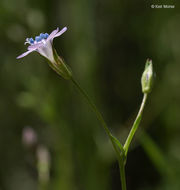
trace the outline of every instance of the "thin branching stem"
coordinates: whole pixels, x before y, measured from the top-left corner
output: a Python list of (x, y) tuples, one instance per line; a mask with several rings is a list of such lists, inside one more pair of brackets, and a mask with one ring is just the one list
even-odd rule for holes
[[(118, 161), (120, 158), (120, 153), (116, 144), (117, 143), (115, 143), (113, 138), (114, 138), (111, 133), (107, 126), (107, 125), (101, 114), (98, 110), (96, 106), (87, 94), (80, 86), (74, 78), (72, 76), (71, 80), (75, 86), (84, 97), (88, 103), (90, 107), (91, 107), (97, 118), (99, 120), (103, 127), (111, 142), (116, 153), (118, 157)], [(122, 148), (123, 150), (123, 147)]]

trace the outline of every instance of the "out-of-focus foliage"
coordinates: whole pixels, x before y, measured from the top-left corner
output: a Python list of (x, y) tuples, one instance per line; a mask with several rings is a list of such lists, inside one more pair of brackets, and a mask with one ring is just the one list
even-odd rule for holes
[(64, 1), (52, 0), (0, 0), (0, 124), (0, 190), (30, 190), (37, 189), (38, 183), (37, 158), (37, 145), (29, 149), (22, 144), (22, 132), (25, 126), (31, 126), (37, 134), (38, 144), (46, 148), (49, 152), (51, 165), (50, 165), (49, 190), (100, 190), (111, 190), (120, 189), (119, 171), (114, 152), (103, 130), (88, 106), (70, 83), (65, 81), (49, 68), (44, 58), (40, 57), (37, 53), (33, 53), (21, 60), (14, 59), (26, 49), (23, 45), (25, 38), (37, 35), (41, 32), (50, 32), (58, 26), (61, 28), (67, 26), (69, 30), (54, 42), (57, 52), (64, 57), (66, 63), (70, 65), (76, 77), (94, 100), (102, 112), (113, 133), (123, 142), (133, 121), (142, 97), (140, 80), (146, 58), (152, 58), (154, 69), (157, 73), (154, 87), (145, 110), (141, 127), (145, 132), (137, 134), (128, 157), (126, 170), (128, 190), (156, 190), (180, 190), (180, 184), (180, 122), (179, 118), (180, 108), (180, 52), (180, 14), (179, 1), (163, 1), (158, 3), (175, 4), (175, 9), (150, 9), (151, 1), (96, 0), (68, 0)]

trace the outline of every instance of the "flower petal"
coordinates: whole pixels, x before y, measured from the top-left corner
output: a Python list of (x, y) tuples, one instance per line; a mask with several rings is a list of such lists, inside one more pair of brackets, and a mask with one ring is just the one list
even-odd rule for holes
[(35, 50), (41, 46), (45, 44), (42, 42), (28, 46), (28, 50)]
[(26, 52), (17, 57), (16, 59), (18, 59), (22, 58), (26, 56), (30, 53), (36, 50), (30, 50)]
[(64, 27), (61, 31), (56, 34), (55, 37), (57, 37), (61, 35), (65, 32), (66, 32), (67, 28), (68, 27)]
[(46, 57), (49, 61), (53, 63), (54, 61), (55, 63), (53, 52), (52, 45), (51, 41), (47, 41), (46, 44), (41, 46), (42, 47), (37, 48), (37, 50), (36, 51), (40, 53), (42, 56)]
[(47, 41), (48, 41), (54, 38), (57, 33), (58, 33), (59, 29), (58, 27), (56, 30), (52, 31), (48, 38), (47, 37)]

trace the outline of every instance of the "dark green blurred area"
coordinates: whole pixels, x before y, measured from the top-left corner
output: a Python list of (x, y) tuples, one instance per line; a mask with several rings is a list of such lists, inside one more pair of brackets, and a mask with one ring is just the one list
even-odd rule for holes
[[(152, 58), (156, 74), (155, 84), (146, 106), (142, 122), (128, 156), (126, 169), (127, 183), (128, 190), (180, 190), (180, 122), (179, 118), (180, 112), (180, 22), (180, 13), (179, 2), (170, 0), (158, 1), (90, 0), (86, 1), (80, 0), (53, 1), (43, 0), (0, 0), (0, 6), (0, 99), (0, 190), (36, 190), (38, 185), (38, 175), (35, 151), (27, 149), (22, 142), (22, 132), (25, 126), (30, 126), (36, 131), (38, 138), (38, 143), (46, 147), (49, 151), (51, 159), (51, 166), (49, 186), (49, 190), (113, 190), (120, 189), (119, 170), (114, 151), (100, 124), (84, 100), (77, 92), (71, 83), (62, 79), (50, 69), (45, 59), (35, 52), (20, 60), (16, 60), (17, 56), (26, 51), (26, 47), (22, 45), (27, 37), (33, 37), (42, 32), (50, 32), (58, 27), (68, 26), (68, 31), (53, 41), (58, 53), (63, 56), (67, 63), (72, 69), (75, 77), (86, 90), (100, 109), (112, 132), (123, 144), (138, 110), (142, 97), (140, 81), (146, 59)], [(151, 9), (149, 5), (154, 4), (175, 4), (175, 9)]]

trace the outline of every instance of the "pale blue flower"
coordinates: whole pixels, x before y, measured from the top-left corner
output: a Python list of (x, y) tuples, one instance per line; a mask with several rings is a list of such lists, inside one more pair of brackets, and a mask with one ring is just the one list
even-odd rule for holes
[(24, 57), (32, 52), (36, 51), (46, 58), (52, 63), (55, 63), (53, 52), (53, 39), (63, 34), (67, 29), (67, 27), (64, 27), (60, 32), (58, 27), (56, 30), (52, 31), (50, 35), (47, 33), (42, 33), (38, 36), (35, 37), (35, 39), (31, 38), (27, 38), (25, 44), (29, 44), (28, 48), (28, 51), (24, 53), (17, 57), (17, 59), (23, 58)]

